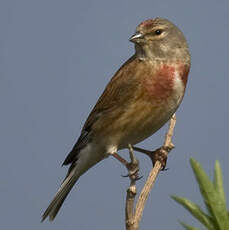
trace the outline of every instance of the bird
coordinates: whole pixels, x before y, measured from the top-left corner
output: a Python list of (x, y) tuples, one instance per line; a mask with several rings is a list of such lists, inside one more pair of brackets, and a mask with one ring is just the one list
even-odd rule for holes
[(65, 199), (76, 182), (85, 172), (96, 164), (109, 156), (117, 154), (118, 150), (128, 148), (129, 145), (134, 145), (144, 140), (152, 135), (162, 127), (172, 116), (179, 106), (184, 96), (191, 63), (189, 48), (185, 37), (182, 31), (168, 19), (157, 17), (142, 22), (138, 25), (133, 36), (130, 37), (129, 41), (135, 44), (135, 53), (120, 68), (111, 79), (89, 115), (83, 127), (80, 135), (76, 143), (64, 161), (62, 165), (70, 165), (66, 176), (57, 192), (42, 217), (43, 222), (48, 216), (50, 221), (54, 220)]

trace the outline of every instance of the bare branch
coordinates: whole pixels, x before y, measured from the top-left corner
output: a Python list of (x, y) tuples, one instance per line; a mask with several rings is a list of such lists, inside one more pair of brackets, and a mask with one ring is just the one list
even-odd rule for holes
[(126, 226), (126, 230), (131, 230), (133, 229), (134, 219), (134, 205), (135, 197), (137, 192), (136, 187), (136, 175), (132, 174), (131, 176), (131, 168), (133, 169), (134, 167), (138, 169), (138, 161), (135, 157), (133, 151), (133, 149), (131, 145), (129, 145), (129, 154), (131, 162), (128, 164), (132, 164), (132, 168), (131, 165), (128, 170), (129, 171), (130, 185), (128, 189), (127, 190), (126, 201), (125, 214)]
[(161, 163), (158, 161), (157, 161), (154, 166), (153, 168), (150, 172), (146, 182), (139, 196), (136, 206), (135, 216), (134, 221), (135, 229), (137, 229), (139, 228), (139, 224), (142, 216), (145, 204), (146, 201), (153, 186), (159, 173), (161, 169)]
[[(139, 225), (143, 212), (145, 204), (145, 203), (154, 184), (159, 173), (164, 167), (164, 163), (158, 158), (159, 159), (154, 162), (154, 166), (150, 172), (146, 182), (139, 196), (136, 206), (135, 213), (134, 210), (134, 201), (136, 194), (136, 187), (135, 180), (131, 179), (131, 176), (130, 178), (131, 182), (129, 187), (127, 191), (126, 204), (126, 229), (129, 230), (137, 230), (139, 229)], [(151, 157), (153, 161), (153, 157), (149, 155), (152, 154), (160, 154), (164, 157), (167, 158), (169, 152), (175, 147), (172, 142), (172, 138), (176, 122), (176, 118), (175, 114), (174, 114), (171, 119), (167, 133), (166, 132), (164, 143), (162, 147), (153, 152), (136, 147), (133, 149), (144, 153)], [(133, 150), (129, 145), (129, 150), (131, 161), (134, 159)]]
[(170, 120), (169, 128), (165, 136), (164, 147), (168, 147), (172, 149), (175, 147), (172, 142), (172, 138), (176, 122), (176, 115), (174, 114)]
[(126, 203), (125, 212), (126, 218), (125, 216), (126, 222), (126, 230), (131, 230), (133, 229), (134, 219), (134, 202), (136, 194), (137, 193), (135, 184), (132, 184), (127, 190)]
[[(134, 220), (135, 224), (138, 227), (135, 229), (138, 229), (139, 223), (141, 219), (146, 201), (159, 173), (162, 168), (162, 164), (160, 161), (156, 161), (153, 168), (152, 169), (143, 188), (141, 192), (138, 200), (136, 205), (135, 218)], [(167, 157), (168, 155), (168, 153), (175, 147), (173, 143), (172, 142), (172, 137), (174, 130), (174, 129), (176, 122), (176, 118), (175, 113), (171, 118), (168, 130), (165, 136), (165, 139), (164, 144), (159, 150), (159, 151), (163, 151), (163, 155), (164, 153)]]
[[(139, 223), (141, 219), (145, 204), (145, 203), (154, 184), (159, 173), (162, 168), (162, 165), (160, 161), (156, 161), (153, 168), (152, 169), (142, 190), (137, 203), (136, 205), (135, 218), (134, 220), (135, 224), (135, 225), (139, 226)], [(161, 147), (159, 151), (163, 151), (163, 155), (164, 153), (167, 157), (168, 155), (168, 153), (175, 147), (173, 143), (172, 142), (172, 138), (174, 129), (176, 122), (176, 118), (175, 113), (171, 118), (168, 131), (165, 136), (165, 138), (164, 145)]]

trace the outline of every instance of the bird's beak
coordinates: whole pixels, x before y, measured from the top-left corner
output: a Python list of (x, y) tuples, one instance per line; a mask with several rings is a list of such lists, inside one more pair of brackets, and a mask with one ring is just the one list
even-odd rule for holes
[(137, 32), (129, 38), (129, 41), (135, 43), (139, 41), (139, 39), (143, 38), (143, 35), (139, 32)]

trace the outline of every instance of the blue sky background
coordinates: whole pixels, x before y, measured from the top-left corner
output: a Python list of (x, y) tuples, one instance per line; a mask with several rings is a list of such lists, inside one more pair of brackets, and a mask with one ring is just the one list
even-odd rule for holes
[[(67, 199), (55, 221), (40, 223), (40, 216), (49, 203), (66, 173), (67, 168), (59, 167), (75, 142), (88, 115), (109, 80), (122, 63), (133, 54), (134, 48), (128, 39), (142, 20), (159, 16), (170, 19), (183, 31), (189, 43), (192, 56), (192, 66), (185, 98), (178, 112), (174, 140), (176, 147), (169, 157), (167, 166), (169, 170), (161, 173), (147, 203), (141, 223), (141, 229), (182, 229), (177, 219), (199, 226), (182, 207), (168, 197), (173, 194), (187, 197), (196, 202), (200, 202), (200, 195), (189, 165), (189, 158), (193, 157), (200, 161), (207, 173), (212, 176), (214, 163), (217, 158), (222, 165), (226, 193), (229, 198), (228, 138), (229, 97), (228, 93), (229, 77), (228, 63), (229, 44), (229, 1), (223, 0), (216, 1), (152, 0), (81, 1), (63, 0), (0, 0), (0, 8), (0, 148), (1, 152), (0, 169), (0, 229), (77, 229), (81, 230), (96, 229), (124, 229), (124, 211), (125, 191), (130, 181), (119, 176), (127, 171), (111, 157), (92, 169), (80, 179)], [(161, 146), (166, 128), (163, 128), (157, 134), (138, 145), (148, 149), (153, 149)], [(151, 163), (145, 156), (138, 154), (141, 166), (141, 174), (145, 177), (137, 183), (138, 187), (142, 186), (151, 167)]]

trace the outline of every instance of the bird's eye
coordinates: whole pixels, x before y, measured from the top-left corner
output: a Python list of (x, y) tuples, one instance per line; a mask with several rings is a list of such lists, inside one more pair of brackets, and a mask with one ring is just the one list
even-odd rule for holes
[(155, 31), (155, 35), (160, 35), (162, 32), (163, 31), (159, 29)]

